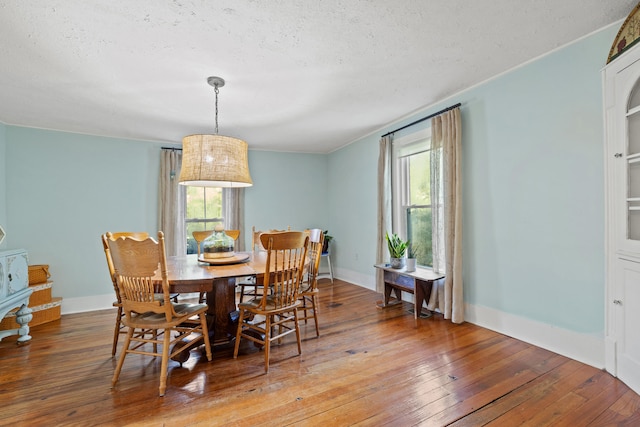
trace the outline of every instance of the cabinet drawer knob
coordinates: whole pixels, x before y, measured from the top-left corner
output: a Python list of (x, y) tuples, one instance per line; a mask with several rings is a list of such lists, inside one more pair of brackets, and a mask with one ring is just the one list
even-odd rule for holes
[(613, 299), (613, 303), (617, 305), (622, 305), (622, 301), (620, 300), (616, 300), (618, 299), (614, 300)]
[(618, 153), (614, 154), (615, 159), (616, 158), (619, 158), (623, 156), (623, 154), (621, 153)]

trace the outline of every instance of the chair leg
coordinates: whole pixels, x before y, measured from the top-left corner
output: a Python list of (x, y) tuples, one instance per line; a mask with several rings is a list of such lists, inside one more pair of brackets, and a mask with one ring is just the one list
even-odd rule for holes
[(118, 307), (115, 326), (113, 341), (112, 350), (112, 356), (115, 356), (120, 333), (121, 325), (122, 311), (122, 307)]
[(298, 311), (297, 307), (295, 308), (294, 309), (294, 316), (295, 328), (297, 340), (298, 350), (298, 354), (301, 354), (301, 339), (300, 332), (298, 315)]
[(233, 355), (234, 359), (237, 358), (241, 337), (242, 330), (244, 321), (245, 321), (244, 314), (245, 309), (241, 308), (240, 309), (237, 332), (236, 333), (236, 337), (234, 349), (234, 353)]
[(120, 356), (112, 380), (112, 387), (114, 387), (118, 380), (123, 364), (129, 348), (130, 342), (134, 332), (134, 328), (129, 328), (127, 332), (127, 336)]
[[(316, 333), (319, 338), (319, 326), (317, 310), (318, 302), (318, 297), (315, 293), (311, 298), (312, 304), (313, 316), (314, 316), (316, 332)], [(305, 321), (306, 323), (306, 318)]]
[(265, 357), (265, 373), (268, 373), (269, 369), (269, 361), (270, 349), (272, 328), (271, 323), (272, 319), (272, 315), (267, 315), (265, 321), (266, 321), (265, 326), (265, 337), (264, 341), (265, 341), (264, 347)]
[[(158, 352), (157, 347), (157, 343), (158, 333), (157, 329), (153, 329), (152, 332), (152, 336), (154, 341), (153, 344), (153, 352), (156, 353)], [(144, 333), (143, 334), (144, 336)]]
[(169, 359), (171, 336), (171, 329), (164, 329), (164, 339), (162, 351), (162, 356), (160, 377), (159, 396), (164, 396), (166, 390), (167, 382), (168, 361)]
[(243, 284), (241, 284), (240, 287), (241, 290), (239, 300), (240, 303), (244, 302), (245, 289), (245, 285)]
[(200, 318), (203, 337), (206, 353), (208, 361), (212, 361), (212, 355), (210, 343), (209, 339), (208, 328), (206, 319), (206, 315), (202, 312), (199, 316)]
[(305, 324), (307, 324), (308, 318), (308, 312), (309, 308), (307, 306), (308, 297), (304, 296), (302, 298), (302, 306), (299, 307), (299, 310), (303, 312), (303, 319), (305, 322)]

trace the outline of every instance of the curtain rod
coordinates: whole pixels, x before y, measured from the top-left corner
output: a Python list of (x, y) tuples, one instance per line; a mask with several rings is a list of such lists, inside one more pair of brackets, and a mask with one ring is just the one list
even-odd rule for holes
[(165, 150), (182, 151), (182, 148), (166, 147), (161, 147), (161, 149)]
[(420, 119), (401, 127), (382, 135), (382, 137), (384, 137), (404, 129), (412, 126), (416, 124), (434, 117), (461, 106), (461, 102), (441, 110), (426, 117)]

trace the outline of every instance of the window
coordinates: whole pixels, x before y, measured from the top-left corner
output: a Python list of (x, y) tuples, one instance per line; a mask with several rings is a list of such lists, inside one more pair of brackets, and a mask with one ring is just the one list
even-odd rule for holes
[(197, 246), (192, 234), (193, 231), (199, 231), (208, 229), (212, 229), (219, 223), (223, 223), (222, 212), (222, 188), (186, 186), (186, 223), (187, 245), (187, 254), (192, 254), (197, 253)]
[(413, 254), (420, 266), (433, 266), (432, 241), (432, 206), (430, 181), (431, 169), (431, 136), (430, 128), (397, 139), (393, 141), (392, 155), (393, 159), (392, 170), (393, 230), (403, 238), (410, 241)]

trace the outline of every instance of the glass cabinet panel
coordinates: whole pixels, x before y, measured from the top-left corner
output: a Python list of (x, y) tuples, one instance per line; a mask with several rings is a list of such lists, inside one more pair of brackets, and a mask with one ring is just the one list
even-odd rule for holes
[(628, 129), (628, 150), (627, 155), (629, 156), (640, 153), (640, 111), (627, 115)]
[(628, 110), (632, 110), (636, 107), (640, 106), (640, 89), (639, 91), (640, 82), (637, 82), (632, 90), (630, 97), (629, 96)]
[(634, 240), (640, 240), (640, 107), (640, 82), (636, 82), (629, 98), (627, 113), (627, 125), (626, 178), (627, 189), (626, 193), (627, 239)]

